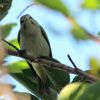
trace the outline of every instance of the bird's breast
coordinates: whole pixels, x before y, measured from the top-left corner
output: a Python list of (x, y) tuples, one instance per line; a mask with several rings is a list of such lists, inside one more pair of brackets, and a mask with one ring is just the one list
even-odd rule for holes
[(34, 38), (34, 34), (32, 37), (32, 35), (28, 36), (24, 36), (26, 35), (20, 37), (22, 37), (22, 42), (20, 43), (23, 50), (24, 49), (25, 49), (27, 53), (28, 54), (34, 57), (45, 56), (49, 56), (49, 47), (45, 39), (41, 36), (35, 36)]

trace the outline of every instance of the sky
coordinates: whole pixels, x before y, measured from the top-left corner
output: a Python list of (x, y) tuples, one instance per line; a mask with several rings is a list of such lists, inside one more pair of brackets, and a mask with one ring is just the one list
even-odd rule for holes
[[(71, 25), (70, 24), (65, 18), (63, 15), (55, 11), (53, 11), (49, 9), (39, 5), (34, 5), (36, 6), (31, 7), (25, 11), (22, 15), (27, 14), (29, 14), (41, 24), (46, 31), (51, 45), (53, 56), (53, 57), (57, 59), (62, 63), (66, 64), (72, 67), (72, 65), (68, 59), (67, 57), (68, 53), (72, 58), (76, 65), (81, 69), (85, 70), (89, 68), (89, 58), (92, 56), (98, 57), (98, 59), (100, 55), (99, 50), (100, 52), (100, 48), (99, 44), (93, 41), (83, 41), (79, 42), (75, 41), (71, 35), (70, 34)], [(95, 34), (99, 32), (100, 30), (100, 24), (99, 26), (100, 20), (100, 14), (97, 12), (95, 12), (95, 17), (92, 11), (81, 10), (79, 7), (79, 4), (83, 1), (81, 0), (63, 0), (64, 3), (69, 7), (72, 12), (73, 10), (73, 15), (78, 23), (85, 28), (91, 33)], [(19, 25), (19, 19), (17, 19), (17, 17), (22, 10), (28, 5), (32, 3), (31, 2), (26, 0), (13, 0), (13, 5), (10, 10), (8, 14), (2, 21), (0, 24), (3, 24), (10, 23), (14, 22), (18, 24), (12, 31), (10, 36), (8, 38), (9, 40), (17, 37), (18, 31), (20, 26)], [(6, 81), (12, 83), (12, 82), (17, 83), (17, 90), (20, 90), (24, 91), (24, 88), (15, 81), (10, 77), (9, 78), (5, 78)], [(12, 59), (13, 58), (7, 59), (12, 62), (16, 61), (16, 59), (12, 60)]]

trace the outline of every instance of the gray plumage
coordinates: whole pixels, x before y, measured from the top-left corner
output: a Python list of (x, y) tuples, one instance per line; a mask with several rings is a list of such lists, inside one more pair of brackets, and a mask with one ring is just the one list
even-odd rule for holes
[[(52, 57), (52, 54), (50, 44), (47, 36), (46, 33), (42, 27), (38, 24), (36, 20), (34, 20), (31, 16), (27, 14), (27, 15), (22, 16), (20, 20), (20, 30), (18, 36), (18, 41), (20, 45), (20, 49), (23, 50), (25, 50), (27, 54), (28, 54), (34, 57), (38, 57), (43, 56)], [(47, 74), (45, 68), (43, 66), (36, 63), (32, 63), (33, 67), (36, 72), (36, 74), (40, 77), (41, 81), (45, 84), (43, 85), (47, 84)]]

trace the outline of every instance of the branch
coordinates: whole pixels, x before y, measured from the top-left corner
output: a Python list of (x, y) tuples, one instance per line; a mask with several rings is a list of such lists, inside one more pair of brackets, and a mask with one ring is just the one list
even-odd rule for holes
[(89, 37), (91, 39), (98, 43), (100, 43), (100, 38), (94, 35), (86, 30), (77, 23), (72, 16), (66, 16), (65, 14), (65, 16), (73, 26), (76, 25), (79, 27), (81, 28), (79, 29), (82, 29)]
[(93, 82), (100, 81), (100, 79), (83, 71), (77, 68), (78, 72), (78, 74), (74, 68), (71, 68), (71, 67), (64, 64), (59, 63), (44, 59), (40, 58), (36, 58), (28, 55), (20, 55), (17, 51), (13, 51), (8, 49), (6, 49), (7, 54), (10, 55), (20, 57), (24, 59), (26, 59), (32, 62), (43, 64), (46, 65), (50, 65), (48, 67), (60, 70), (62, 70), (69, 73), (78, 75), (84, 77), (90, 81), (91, 82)]

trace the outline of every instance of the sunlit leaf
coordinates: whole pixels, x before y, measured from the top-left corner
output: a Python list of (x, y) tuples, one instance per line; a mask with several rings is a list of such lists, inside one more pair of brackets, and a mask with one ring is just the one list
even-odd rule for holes
[(9, 74), (10, 73), (17, 73), (22, 72), (23, 69), (25, 69), (29, 68), (26, 62), (22, 60), (23, 61), (18, 61), (7, 65), (8, 67)]
[(11, 23), (7, 24), (1, 26), (1, 31), (2, 35), (1, 33), (3, 39), (5, 39), (8, 35), (9, 37), (9, 35), (11, 31), (17, 24), (15, 23)]
[(96, 75), (94, 76), (99, 76), (100, 78), (100, 62), (97, 58), (93, 57), (91, 57), (89, 62), (91, 70), (90, 69), (91, 74)]
[(96, 100), (94, 99), (99, 100), (100, 98), (100, 93), (99, 95), (100, 91), (100, 82), (95, 83), (91, 84), (84, 83), (80, 83), (76, 82), (78, 83), (73, 83), (66, 86), (62, 89), (58, 97), (58, 100)]
[(0, 0), (0, 20), (2, 20), (7, 14), (9, 9), (10, 9), (12, 2), (12, 0)]
[[(66, 85), (61, 91), (59, 95), (58, 96), (58, 100), (81, 100), (78, 98), (80, 98), (80, 97), (84, 91), (87, 87), (89, 85), (85, 84), (79, 83), (74, 83), (72, 84)], [(84, 100), (85, 99), (83, 99), (80, 99), (83, 100)], [(89, 99), (86, 99), (85, 100), (87, 100)]]
[(84, 8), (92, 10), (96, 10), (100, 9), (100, 0), (82, 0), (84, 1), (81, 6)]
[(67, 16), (69, 16), (70, 15), (68, 9), (66, 5), (65, 7), (65, 4), (61, 1), (63, 0), (34, 0), (45, 6), (54, 10), (56, 10), (62, 13)]
[[(12, 44), (19, 49), (19, 45), (17, 41), (17, 39), (14, 39), (7, 41)], [(5, 42), (4, 46), (11, 50), (17, 50), (15, 48), (6, 43)]]

